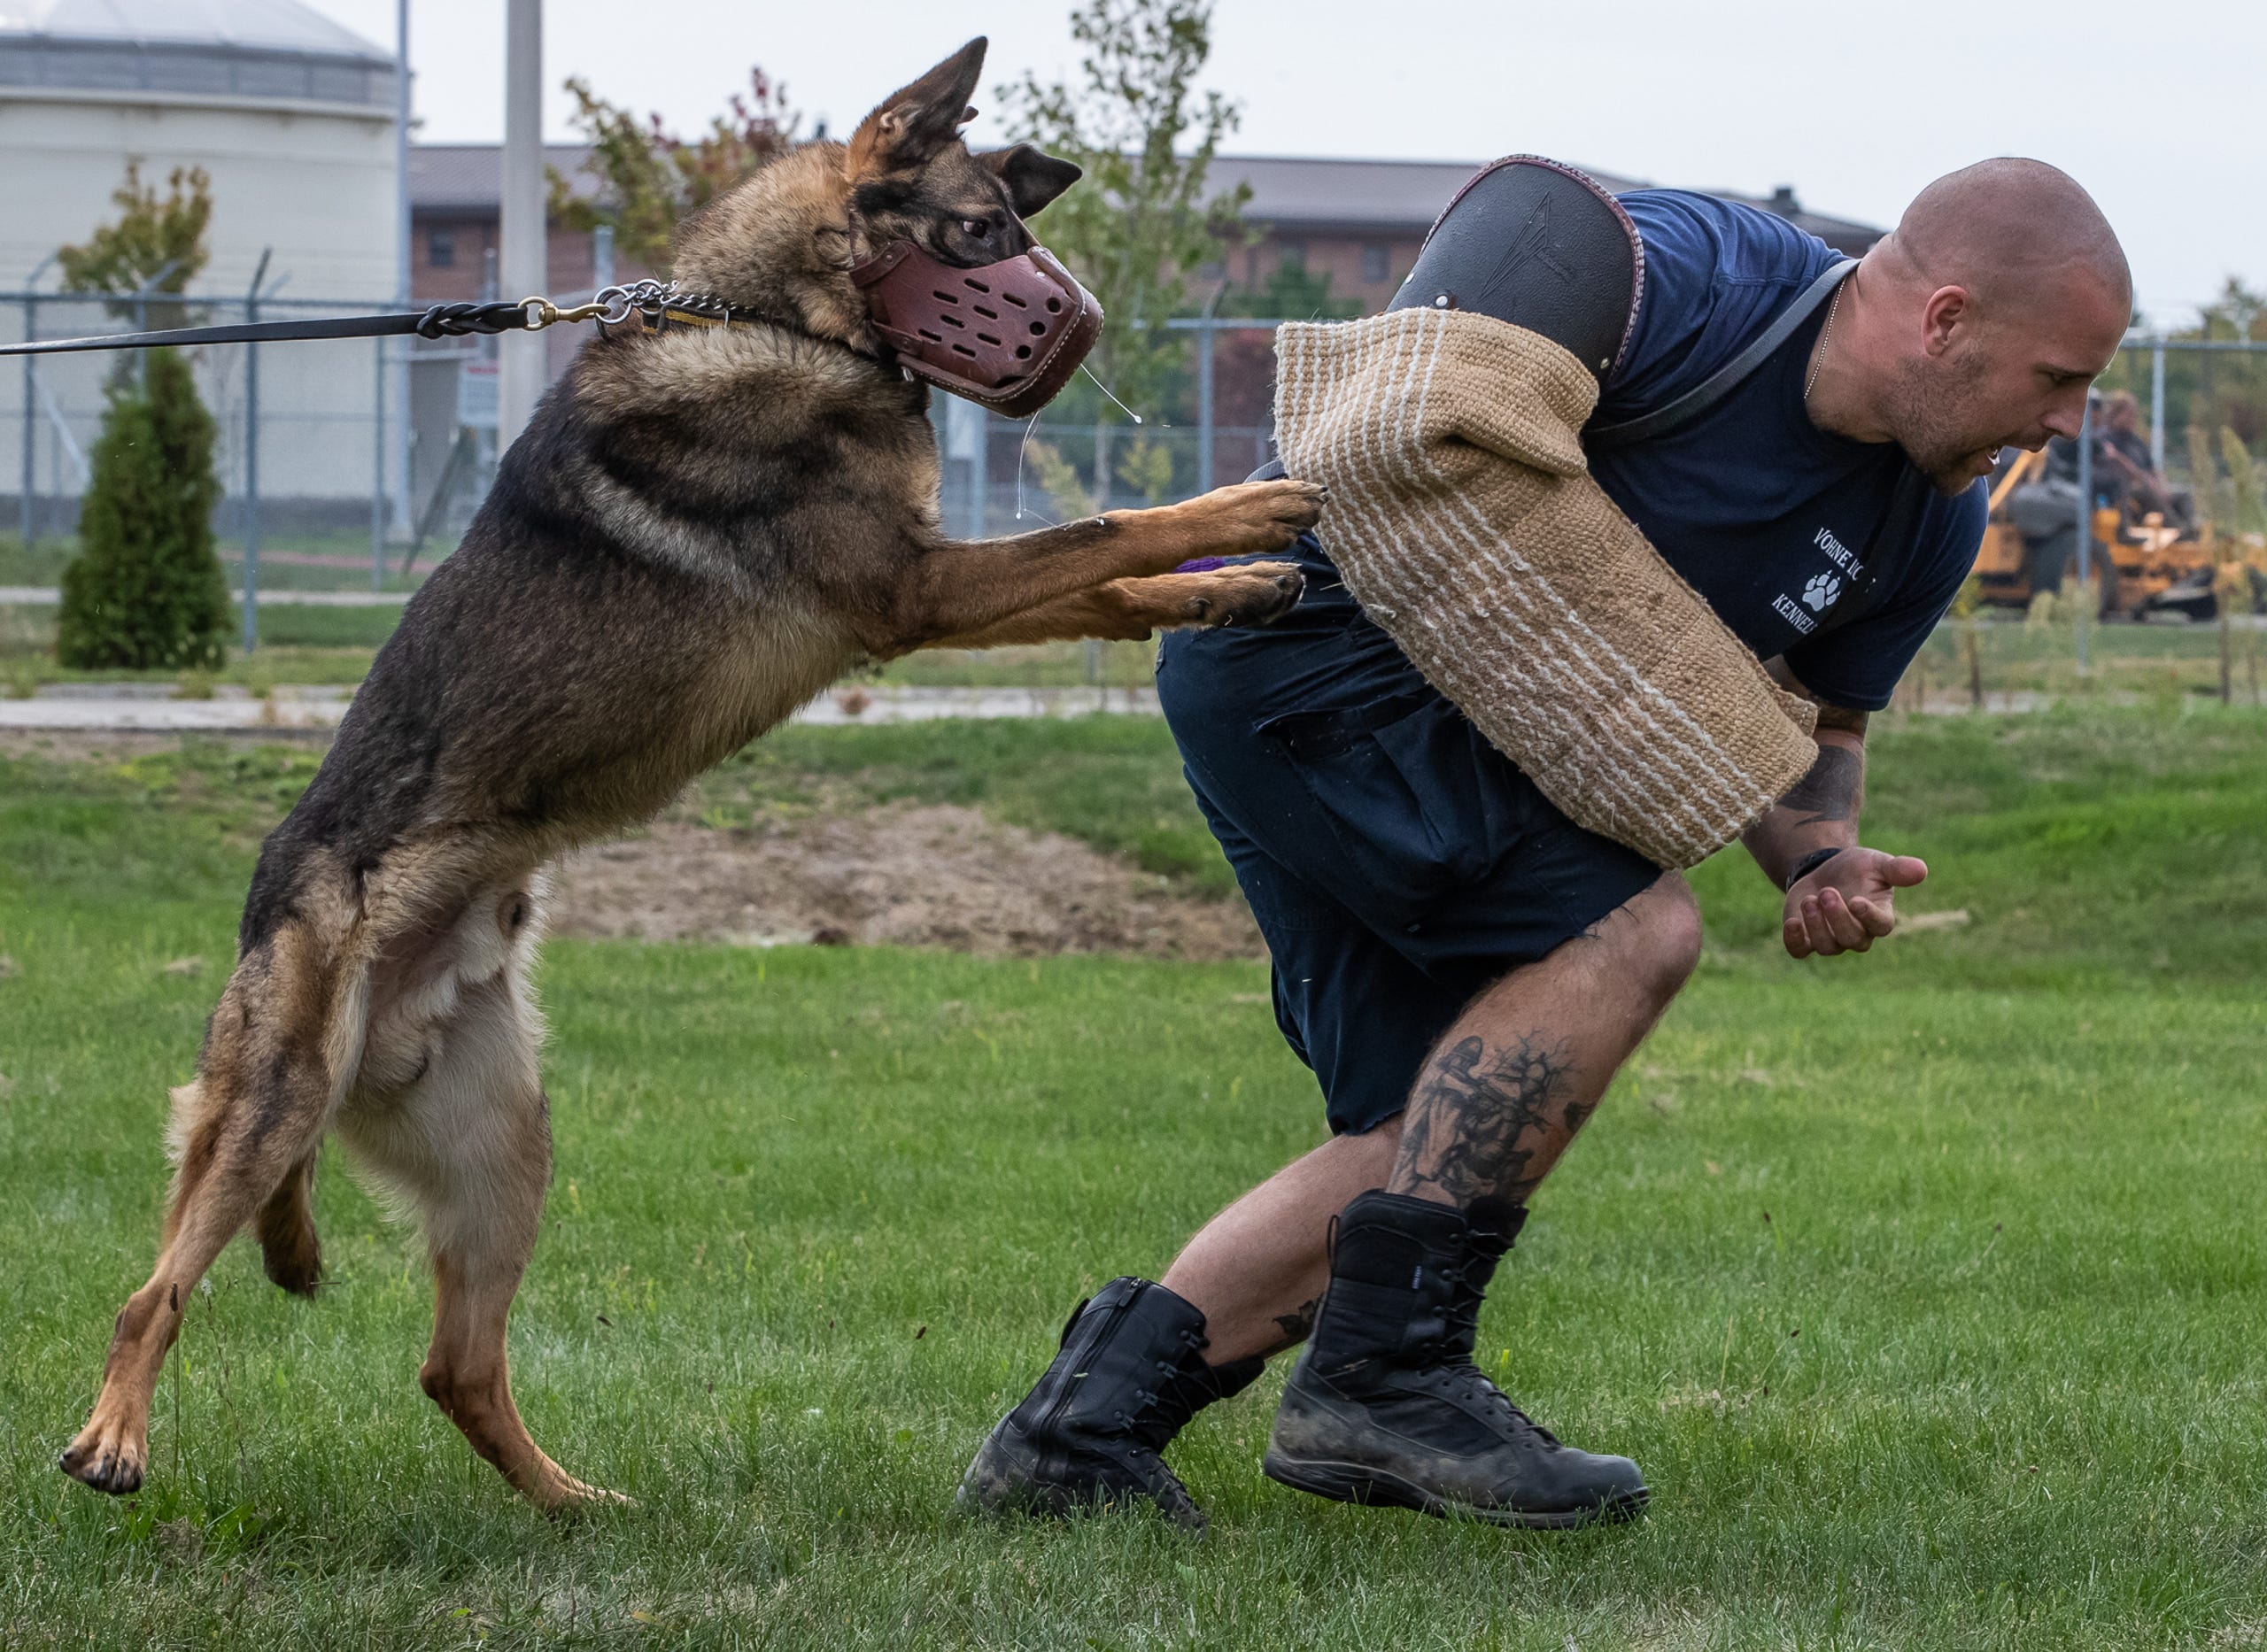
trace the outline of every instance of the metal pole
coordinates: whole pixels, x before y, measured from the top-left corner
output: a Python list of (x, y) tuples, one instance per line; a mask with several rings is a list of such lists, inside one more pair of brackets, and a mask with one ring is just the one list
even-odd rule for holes
[[(397, 0), (397, 129), (396, 133), (398, 247), (396, 264), (397, 305), (404, 310), (411, 306), (413, 289), (413, 213), (410, 132), (413, 114), (413, 83), (410, 68), (410, 0)], [(412, 411), (410, 395), (410, 356), (406, 347), (395, 350), (391, 363), (393, 420), (391, 436), (393, 488), (390, 516), (396, 533), (406, 535), (414, 513), (411, 490)]]
[[(35, 358), (26, 356), (23, 364), (23, 388), (22, 484), (19, 503), (20, 529), (24, 549), (31, 548), (36, 526), (35, 518), (36, 398)], [(36, 337), (36, 284), (55, 259), (51, 253), (34, 269), (24, 283), (24, 340), (28, 343)]]
[(1198, 381), (1198, 409), (1199, 446), (1197, 457), (1196, 484), (1199, 494), (1209, 493), (1214, 488), (1215, 353), (1215, 331), (1208, 308), (1204, 325), (1199, 332)]
[[(513, 299), (542, 292), (545, 286), (545, 202), (540, 129), (542, 96), (541, 0), (507, 0), (505, 137), (502, 158), (499, 274), (505, 295)], [(499, 339), (499, 451), (510, 446), (531, 417), (544, 389), (546, 341), (538, 333), (515, 332)]]
[(1199, 316), (1198, 397), (1199, 451), (1197, 467), (1197, 490), (1200, 494), (1211, 492), (1214, 485), (1215, 364), (1216, 309), (1228, 285), (1225, 278), (1207, 300)]
[(386, 378), (389, 366), (383, 339), (375, 340), (373, 482), (371, 497), (370, 537), (370, 588), (375, 591), (383, 591), (384, 577), (384, 533), (387, 516), (385, 490), (388, 437)]
[(2076, 636), (2077, 673), (2082, 677), (2089, 673), (2088, 638), (2093, 614), (2087, 611), (2095, 602), (2092, 575), (2093, 500), (2092, 427), (2093, 405), (2090, 394), (2082, 418), (2082, 427), (2078, 437), (2077, 472), (2078, 496), (2077, 520), (2077, 569), (2079, 591), (2077, 596)]
[(2153, 467), (2162, 475), (2164, 464), (2164, 405), (2165, 341), (2161, 333), (2154, 342), (2152, 355), (2152, 405), (2151, 446)]
[[(27, 355), (22, 363), (22, 405), (21, 478), (19, 505), (19, 531), (23, 547), (28, 551), (34, 541), (35, 522), (33, 500), (35, 477), (35, 415), (36, 385), (34, 363), (36, 359)], [(27, 293), (24, 300), (24, 338), (27, 343), (36, 336), (36, 300)]]
[[(258, 467), (259, 443), (259, 346), (255, 344), (245, 344), (245, 519), (242, 607), (242, 648), (246, 656), (257, 652), (258, 566), (261, 536)], [(261, 285), (273, 248), (263, 249), (244, 302), (247, 324), (257, 320)]]
[(989, 484), (989, 434), (993, 416), (989, 409), (979, 409), (975, 431), (974, 495), (971, 515), (971, 526), (974, 537), (980, 539), (986, 537)]
[[(181, 259), (175, 259), (166, 263), (133, 295), (136, 330), (147, 330), (147, 302), (153, 295), (163, 296), (162, 283), (180, 266)], [(137, 384), (146, 391), (148, 351), (138, 350), (134, 352), (134, 367)]]
[(592, 229), (593, 293), (600, 291), (615, 284), (615, 233), (613, 226), (600, 223)]
[(982, 426), (987, 412), (982, 406), (957, 397), (943, 398), (942, 467), (940, 487), (948, 521), (953, 530), (972, 537), (980, 537), (980, 529), (973, 525), (979, 510), (977, 495), (982, 444)]

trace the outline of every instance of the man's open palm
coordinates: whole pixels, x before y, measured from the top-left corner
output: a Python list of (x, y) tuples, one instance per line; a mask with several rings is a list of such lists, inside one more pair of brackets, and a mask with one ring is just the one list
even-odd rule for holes
[(1783, 911), (1783, 938), (1788, 953), (1797, 959), (1868, 951), (1875, 939), (1889, 935), (1895, 926), (1893, 899), (1896, 890), (1919, 885), (1927, 876), (1926, 864), (1916, 857), (1892, 855), (1858, 845), (1840, 852), (1789, 889)]

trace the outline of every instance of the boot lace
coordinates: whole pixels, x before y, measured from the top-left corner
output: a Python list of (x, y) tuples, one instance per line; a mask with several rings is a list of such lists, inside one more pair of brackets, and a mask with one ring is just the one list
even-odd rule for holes
[(1112, 1413), (1113, 1427), (1133, 1447), (1127, 1454), (1159, 1489), (1192, 1501), (1184, 1484), (1160, 1454), (1164, 1445), (1189, 1421), (1202, 1402), (1200, 1397), (1189, 1392), (1191, 1366), (1202, 1372), (1201, 1352), (1208, 1340), (1198, 1332), (1184, 1331), (1180, 1337), (1180, 1351), (1177, 1357), (1155, 1361), (1153, 1385), (1134, 1390), (1133, 1409)]
[(1444, 1378), (1553, 1447), (1560, 1444), (1558, 1438), (1514, 1403), (1476, 1364), (1477, 1320), (1483, 1293), (1468, 1283), (1464, 1264), (1457, 1263), (1441, 1270), (1452, 1288), (1452, 1299), (1444, 1316), (1447, 1331), (1438, 1349)]

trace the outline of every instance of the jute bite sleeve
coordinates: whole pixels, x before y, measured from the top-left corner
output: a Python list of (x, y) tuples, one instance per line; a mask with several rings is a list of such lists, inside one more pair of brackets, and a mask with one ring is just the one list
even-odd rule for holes
[(1815, 760), (1813, 706), (1779, 688), (1706, 602), (1672, 569), (1589, 475), (1578, 435), (1597, 398), (1597, 381), (1567, 351), (1537, 334), (1481, 314), (1410, 308), (1348, 323), (1289, 323), (1278, 331), (1277, 441), (1286, 472), (1331, 490), (1322, 535), (1349, 590), (1424, 675), (1570, 818), (1672, 868), (1692, 866), (1753, 825)]

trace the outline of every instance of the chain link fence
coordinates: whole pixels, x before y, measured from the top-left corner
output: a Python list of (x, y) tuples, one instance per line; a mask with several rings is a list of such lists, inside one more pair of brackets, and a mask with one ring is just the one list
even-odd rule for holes
[[(406, 591), (454, 546), (484, 495), (497, 461), (494, 340), (315, 342), (205, 347), (191, 355), (198, 386), (219, 426), (218, 463), (226, 492), (215, 525), (251, 644), (259, 594)], [(2103, 503), (2093, 477), (2070, 490), (2072, 552), (2059, 580), (1984, 579), (1915, 663), (1899, 702), (1917, 709), (2010, 708), (2077, 693), (2259, 695), (2259, 601), (2267, 595), (2267, 522), (2258, 520), (2258, 476), (2232, 475), (2235, 455), (2169, 424), (2165, 364), (2187, 353), (2267, 367), (2267, 343), (2147, 338), (2130, 340), (2113, 376), (2141, 395), (2145, 433), (2163, 475), (2198, 506), (2195, 527), (2158, 533), (2146, 580), (2123, 529), (2095, 508), (2079, 534), (2077, 498)], [(1200, 317), (1167, 322), (1182, 346), (1156, 405), (1121, 411), (1103, 386), (1082, 381), (1036, 421), (1006, 421), (953, 398), (934, 398), (947, 529), (969, 538), (1014, 533), (1096, 510), (1167, 503), (1242, 477), (1272, 457), (1273, 320)], [(12, 396), (0, 384), (0, 588), (50, 587), (68, 554), (112, 374), (133, 371), (133, 356), (90, 354), (21, 359)], [(924, 655), (901, 668), (907, 681), (1135, 683), (1147, 680), (1148, 650), (1073, 646), (962, 660)], [(67, 337), (137, 325), (137, 300), (21, 291), (0, 294), (0, 336)], [(284, 296), (277, 281), (255, 297), (145, 295), (143, 303), (186, 305), (190, 322), (386, 310), (391, 303)], [(564, 328), (547, 335), (553, 374), (563, 371), (584, 336)], [(2185, 576), (2212, 600), (2166, 608), (2163, 593)], [(1985, 550), (2038, 572), (2036, 549), (2009, 548)]]

